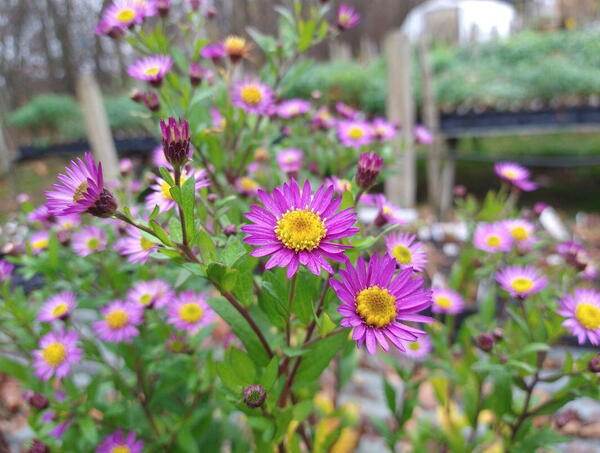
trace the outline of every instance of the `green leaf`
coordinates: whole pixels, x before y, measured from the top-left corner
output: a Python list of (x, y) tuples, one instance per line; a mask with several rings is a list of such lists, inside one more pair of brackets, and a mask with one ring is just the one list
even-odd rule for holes
[(195, 185), (195, 177), (189, 177), (184, 182), (181, 189), (182, 194), (181, 197), (181, 206), (183, 211), (186, 230), (191, 239), (195, 233), (194, 211), (195, 207), (195, 196), (196, 192)]
[(168, 222), (168, 225), (169, 233), (173, 241), (177, 242), (181, 242), (182, 241), (182, 237), (181, 224), (178, 218), (174, 217), (171, 217)]
[(229, 238), (229, 239), (223, 248), (219, 250), (218, 257), (218, 261), (228, 267), (232, 267), (240, 258), (248, 254), (248, 252), (243, 244), (239, 238), (234, 236)]
[(295, 387), (314, 382), (320, 375), (343, 346), (347, 339), (347, 332), (340, 332), (340, 333), (320, 340), (309, 347), (310, 352), (308, 357), (302, 361), (297, 374)]
[(313, 319), (314, 306), (319, 298), (320, 286), (321, 281), (319, 277), (314, 276), (312, 273), (302, 271), (297, 274), (296, 291), (294, 299), (292, 302), (292, 309), (302, 323), (306, 325)]
[(531, 353), (537, 352), (546, 351), (550, 350), (550, 346), (544, 343), (530, 343), (520, 350), (515, 354), (515, 358), (520, 358), (525, 356)]
[(159, 224), (154, 220), (150, 220), (149, 224), (156, 236), (160, 239), (162, 243), (168, 246), (172, 246), (174, 245), (170, 239), (167, 233), (162, 227), (160, 224)]
[(268, 391), (274, 384), (277, 378), (278, 374), (279, 364), (279, 360), (277, 357), (273, 357), (266, 368), (263, 370), (262, 375), (260, 379), (260, 384)]
[(228, 350), (228, 360), (232, 368), (243, 382), (244, 385), (249, 385), (254, 383), (254, 379), (256, 375), (256, 369), (253, 362), (246, 353), (236, 348), (232, 348)]
[(384, 376), (383, 381), (384, 392), (386, 400), (387, 405), (392, 414), (395, 414), (397, 410), (397, 403), (396, 390), (389, 382)]
[(175, 184), (174, 180), (172, 175), (167, 168), (163, 167), (159, 167), (159, 172), (162, 177), (170, 186), (174, 186)]

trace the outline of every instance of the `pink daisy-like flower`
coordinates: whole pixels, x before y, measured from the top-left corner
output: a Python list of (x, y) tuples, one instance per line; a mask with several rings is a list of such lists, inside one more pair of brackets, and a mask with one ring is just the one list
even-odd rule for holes
[(387, 251), (390, 256), (394, 257), (399, 266), (403, 269), (411, 269), (415, 272), (420, 272), (424, 270), (427, 262), (427, 254), (423, 243), (419, 242), (416, 235), (405, 232), (398, 232), (388, 235), (385, 239)]
[(56, 230), (60, 232), (69, 232), (73, 230), (81, 224), (81, 218), (79, 214), (68, 214), (58, 217), (56, 220)]
[(600, 345), (600, 292), (594, 289), (588, 288), (576, 288), (572, 294), (566, 294), (560, 302), (558, 314), (567, 318), (562, 324), (570, 332), (577, 337), (579, 344), (584, 344), (587, 340), (592, 344), (597, 346)]
[(392, 203), (382, 194), (370, 195), (366, 194), (361, 197), (360, 201), (365, 204), (370, 205), (375, 204), (378, 210), (378, 214), (375, 220), (375, 224), (378, 226), (382, 226), (388, 223), (395, 224), (404, 225), (408, 222), (403, 218), (400, 207)]
[(84, 257), (96, 252), (103, 251), (105, 248), (107, 241), (105, 232), (100, 228), (96, 226), (88, 226), (73, 235), (71, 242), (72, 250), (78, 255)]
[(45, 192), (49, 213), (57, 216), (70, 214), (87, 212), (100, 217), (110, 217), (115, 211), (117, 206), (113, 196), (108, 190), (104, 188), (104, 183), (101, 163), (96, 164), (90, 153), (85, 153), (83, 160), (79, 158), (70, 162), (70, 166), (66, 167), (65, 174), (58, 174), (59, 184), (53, 184), (51, 190)]
[(356, 220), (356, 215), (351, 208), (336, 213), (341, 203), (341, 198), (332, 199), (334, 191), (332, 185), (323, 185), (313, 194), (308, 180), (301, 190), (296, 181), (293, 179), (279, 188), (275, 188), (271, 195), (260, 189), (258, 196), (265, 208), (254, 205), (246, 216), (253, 224), (242, 226), (241, 230), (249, 236), (244, 239), (246, 243), (259, 247), (250, 253), (256, 257), (271, 256), (265, 265), (266, 270), (275, 267), (287, 267), (287, 277), (290, 278), (296, 274), (299, 264), (306, 265), (313, 274), (319, 275), (322, 268), (331, 274), (333, 270), (326, 258), (339, 262), (345, 262), (344, 250), (351, 247), (332, 242), (355, 234), (360, 230), (352, 226)]
[(350, 106), (342, 102), (337, 102), (335, 105), (335, 109), (338, 114), (344, 118), (351, 120), (357, 120), (360, 116), (358, 111)]
[(432, 290), (432, 301), (433, 299), (432, 310), (434, 313), (449, 314), (455, 315), (461, 313), (464, 308), (464, 302), (461, 295), (457, 292), (448, 288), (442, 287), (434, 287)]
[(338, 309), (343, 318), (340, 324), (343, 327), (353, 327), (353, 338), (359, 347), (365, 344), (368, 352), (374, 355), (378, 343), (386, 352), (389, 348), (388, 341), (402, 351), (406, 350), (402, 341), (415, 341), (424, 331), (405, 324), (402, 322), (433, 322), (432, 318), (417, 314), (431, 305), (431, 292), (423, 287), (423, 278), (414, 278), (411, 270), (405, 269), (394, 277), (396, 266), (395, 260), (387, 255), (380, 257), (376, 254), (372, 256), (367, 264), (361, 256), (358, 260), (356, 268), (347, 262), (345, 270), (340, 270), (341, 282), (331, 277), (330, 284), (342, 302)]
[(142, 453), (144, 445), (143, 441), (136, 439), (136, 434), (133, 432), (129, 432), (126, 437), (121, 429), (105, 437), (100, 445), (96, 449), (96, 453)]
[(133, 0), (134, 3), (137, 4), (140, 9), (143, 13), (145, 17), (152, 17), (158, 14), (158, 0)]
[(77, 305), (75, 294), (69, 291), (62, 291), (52, 296), (44, 303), (39, 312), (37, 318), (41, 322), (50, 322), (67, 318)]
[(432, 350), (432, 344), (429, 335), (425, 334), (418, 337), (417, 340), (411, 342), (403, 341), (401, 343), (405, 346), (405, 350), (402, 354), (414, 360), (419, 361), (423, 360)]
[(115, 0), (110, 6), (106, 8), (101, 17), (100, 23), (105, 25), (104, 28), (116, 28), (122, 30), (124, 30), (134, 25), (142, 23), (145, 15), (145, 10), (140, 5), (139, 0)]
[(29, 213), (26, 218), (28, 222), (33, 223), (40, 223), (43, 227), (48, 228), (52, 226), (56, 221), (56, 217), (48, 211), (48, 207), (44, 204), (42, 204)]
[(294, 148), (288, 148), (281, 151), (277, 153), (276, 158), (281, 170), (286, 173), (290, 174), (296, 174), (302, 167), (302, 162), (304, 154), (301, 150)]
[(48, 231), (40, 231), (31, 235), (28, 240), (30, 246), (33, 253), (37, 255), (48, 248), (49, 244), (50, 234)]
[(429, 144), (433, 143), (434, 139), (433, 135), (425, 126), (416, 124), (414, 127), (414, 132), (413, 130), (415, 141), (420, 144)]
[(274, 94), (271, 88), (258, 80), (246, 79), (233, 85), (231, 91), (231, 100), (234, 105), (242, 109), (248, 113), (255, 114), (266, 114), (273, 103)]
[(336, 121), (330, 112), (327, 106), (321, 106), (314, 115), (311, 122), (311, 127), (314, 129), (319, 129), (326, 130), (330, 129), (335, 126)]
[(261, 186), (253, 179), (247, 176), (236, 179), (236, 187), (239, 192), (246, 195), (256, 195)]
[(510, 266), (502, 269), (497, 273), (496, 278), (504, 290), (510, 293), (513, 297), (517, 297), (523, 299), (530, 295), (538, 292), (544, 289), (548, 283), (547, 279), (539, 270), (532, 266)]
[(377, 140), (382, 141), (387, 141), (392, 139), (396, 136), (397, 132), (396, 126), (386, 120), (382, 118), (375, 118), (372, 123), (372, 131)]
[(339, 121), (337, 124), (337, 132), (338, 138), (343, 145), (348, 147), (359, 148), (367, 145), (371, 143), (373, 138), (372, 131), (370, 124), (363, 121), (356, 120), (354, 121)]
[(221, 59), (227, 57), (227, 52), (225, 46), (223, 42), (219, 42), (204, 46), (201, 52), (201, 56), (204, 58), (213, 60), (214, 63)]
[(161, 84), (162, 80), (171, 67), (172, 67), (173, 61), (170, 57), (162, 55), (154, 55), (156, 56), (145, 57), (136, 61), (135, 63), (128, 68), (127, 72), (131, 77), (148, 82), (155, 86), (159, 86)]
[(72, 364), (80, 361), (84, 352), (76, 346), (79, 338), (76, 332), (62, 330), (51, 332), (42, 337), (39, 342), (39, 349), (33, 351), (33, 365), (36, 376), (42, 380), (47, 381), (54, 375), (57, 379), (61, 379), (69, 374)]
[(154, 254), (158, 249), (157, 244), (143, 235), (138, 229), (132, 227), (127, 229), (127, 235), (119, 240), (115, 243), (115, 248), (121, 255), (128, 256), (128, 261), (134, 263), (145, 263), (153, 252)]
[(510, 233), (515, 245), (521, 250), (529, 250), (537, 240), (535, 236), (534, 237), (535, 228), (534, 224), (524, 219), (509, 219), (502, 222)]
[(334, 189), (335, 193), (342, 195), (344, 192), (352, 190), (352, 184), (350, 180), (344, 179), (339, 178), (335, 176), (333, 176), (325, 181), (332, 185)]
[(302, 99), (291, 99), (281, 102), (277, 107), (276, 113), (279, 117), (285, 119), (289, 119), (306, 113), (310, 110), (311, 106), (310, 102)]
[(156, 279), (158, 280), (146, 281), (142, 281), (134, 284), (127, 294), (127, 301), (135, 305), (147, 308), (160, 308), (165, 306), (172, 301), (174, 297), (174, 293), (170, 285), (163, 280)]
[(354, 8), (350, 6), (345, 4), (341, 4), (338, 11), (337, 18), (337, 27), (342, 31), (344, 31), (356, 27), (360, 22), (360, 15)]
[[(159, 212), (164, 212), (174, 208), (176, 204), (171, 195), (170, 190), (171, 187), (167, 181), (157, 176), (154, 184), (149, 187), (154, 191), (146, 197), (145, 204), (146, 208), (150, 211), (152, 211), (156, 205), (159, 207)], [(209, 186), (210, 182), (207, 177), (207, 172), (203, 168), (189, 171), (183, 170), (181, 174), (181, 185), (183, 185), (188, 178), (193, 177), (195, 178), (195, 186), (196, 190)]]
[(2, 282), (8, 279), (12, 274), (14, 270), (14, 265), (11, 263), (7, 261), (3, 260), (0, 259), (0, 282)]
[(214, 321), (215, 317), (214, 312), (206, 302), (206, 295), (202, 293), (196, 293), (193, 291), (182, 291), (179, 295), (175, 302), (169, 306), (167, 310), (168, 322), (178, 329), (194, 333)]
[(483, 223), (478, 225), (475, 231), (473, 241), (476, 248), (491, 253), (510, 251), (513, 242), (511, 234), (502, 222), (496, 222), (494, 223)]
[(530, 172), (525, 167), (513, 162), (499, 162), (495, 164), (494, 169), (497, 176), (501, 178), (501, 179), (510, 183), (517, 188), (523, 191), (532, 191), (537, 189), (537, 184), (529, 180), (530, 176)]
[(143, 322), (143, 307), (135, 304), (124, 302), (120, 300), (115, 300), (99, 310), (103, 316), (102, 320), (93, 323), (93, 327), (99, 338), (105, 341), (117, 343), (122, 342), (131, 342), (132, 338), (140, 334), (137, 326)]

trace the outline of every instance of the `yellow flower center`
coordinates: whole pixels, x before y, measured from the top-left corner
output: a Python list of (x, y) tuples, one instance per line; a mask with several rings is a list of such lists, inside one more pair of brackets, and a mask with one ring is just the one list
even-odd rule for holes
[(129, 23), (135, 19), (136, 17), (136, 13), (134, 9), (130, 8), (125, 8), (123, 9), (117, 13), (116, 18), (119, 22), (124, 23)]
[(242, 88), (240, 94), (242, 101), (246, 104), (251, 106), (255, 106), (261, 103), (263, 97), (261, 89), (255, 85), (247, 85)]
[(274, 231), (278, 239), (288, 248), (297, 251), (306, 250), (310, 251), (318, 247), (321, 241), (325, 236), (327, 232), (323, 219), (317, 214), (307, 208), (303, 209), (296, 209), (287, 211), (278, 221)]
[(110, 452), (111, 453), (131, 453), (131, 451), (128, 446), (126, 446), (120, 445), (122, 446), (117, 446), (112, 448)]
[(348, 130), (348, 134), (351, 139), (356, 140), (360, 139), (364, 136), (364, 132), (362, 128), (356, 127), (352, 127)]
[(244, 190), (248, 191), (252, 191), (258, 188), (258, 183), (252, 179), (247, 177), (243, 177), (240, 181), (240, 185)]
[(86, 193), (89, 185), (88, 180), (84, 181), (78, 186), (73, 195), (73, 201), (76, 202), (82, 199), (84, 194)]
[(576, 318), (583, 327), (587, 329), (592, 330), (600, 329), (600, 308), (596, 306), (589, 303), (579, 303), (576, 308), (575, 313)]
[(508, 169), (503, 171), (503, 175), (508, 179), (516, 179), (517, 177), (518, 176), (516, 171)]
[(387, 289), (376, 286), (372, 286), (359, 292), (356, 298), (356, 308), (357, 312), (364, 322), (370, 326), (380, 328), (387, 326), (396, 316), (396, 311), (395, 298), (391, 295)]
[(43, 238), (32, 242), (32, 248), (36, 250), (41, 250), (47, 248), (49, 244), (49, 240), (47, 238)]
[(225, 39), (224, 45), (228, 55), (238, 56), (243, 54), (246, 47), (246, 39), (236, 36), (231, 36)]
[(149, 67), (147, 68), (142, 72), (146, 75), (151, 76), (155, 76), (159, 73), (160, 69), (159, 67), (153, 66), (155, 67)]
[(339, 21), (342, 23), (346, 23), (350, 20), (350, 16), (346, 13), (341, 13), (339, 17)]
[(445, 296), (437, 296), (433, 299), (436, 304), (436, 305), (442, 308), (447, 308), (451, 307), (452, 304), (451, 299)]
[(413, 350), (415, 351), (420, 349), (420, 345), (417, 341), (413, 341), (408, 344), (409, 349)]
[(147, 251), (153, 248), (155, 244), (150, 240), (145, 237), (142, 236), (140, 240), (140, 245), (143, 250)]
[(338, 184), (341, 191), (350, 191), (352, 190), (352, 186), (351, 182), (345, 179), (340, 179)]
[(203, 314), (203, 308), (196, 303), (187, 303), (182, 305), (179, 309), (179, 315), (182, 320), (188, 323), (194, 323), (198, 322), (201, 318)]
[[(163, 181), (161, 184), (160, 190), (163, 197), (164, 198), (168, 200), (172, 200), (173, 199), (171, 195), (170, 190), (171, 186), (170, 185), (167, 181)], [(180, 178), (180, 186), (182, 186), (187, 179), (187, 175), (186, 175), (185, 171), (183, 171)]]
[(62, 316), (67, 312), (69, 307), (66, 303), (60, 303), (55, 306), (51, 313), (53, 317), (57, 317), (57, 318)]
[(403, 264), (410, 264), (412, 260), (412, 254), (408, 247), (401, 245), (397, 245), (393, 247), (392, 252), (393, 255), (396, 259), (398, 263)]
[(94, 250), (98, 249), (100, 245), (100, 239), (95, 237), (93, 238), (88, 239), (87, 244), (86, 244), (89, 249)]
[(62, 223), (62, 229), (65, 230), (71, 230), (74, 226), (73, 222), (69, 221), (65, 221), (67, 222)]
[(521, 293), (525, 292), (529, 290), (533, 287), (533, 282), (530, 278), (520, 277), (515, 279), (511, 282), (511, 286), (515, 292)]
[(392, 208), (387, 205), (384, 205), (382, 208), (382, 212), (386, 215), (391, 215), (393, 212)]
[(145, 294), (141, 296), (139, 300), (142, 305), (146, 305), (150, 304), (153, 298), (151, 294)]
[(523, 241), (527, 239), (529, 235), (527, 229), (522, 226), (518, 226), (511, 229), (511, 231), (512, 237), (517, 241)]
[(51, 344), (44, 348), (42, 355), (47, 364), (53, 367), (56, 367), (63, 363), (66, 358), (66, 349), (64, 345), (60, 343), (56, 342)]
[(111, 329), (116, 330), (123, 328), (127, 323), (129, 319), (129, 314), (124, 310), (118, 309), (112, 311), (106, 315), (105, 319), (108, 325)]
[(486, 238), (486, 244), (491, 247), (499, 247), (501, 244), (501, 240), (499, 236), (495, 235), (491, 235)]

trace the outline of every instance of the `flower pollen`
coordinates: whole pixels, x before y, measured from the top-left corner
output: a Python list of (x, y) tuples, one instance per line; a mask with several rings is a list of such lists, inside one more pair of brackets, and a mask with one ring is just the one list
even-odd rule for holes
[(129, 316), (127, 312), (123, 310), (114, 310), (107, 314), (105, 318), (108, 325), (111, 329), (116, 330), (123, 328), (128, 322)]
[(182, 320), (191, 324), (195, 323), (199, 321), (203, 314), (203, 310), (201, 306), (196, 303), (187, 303), (182, 305), (179, 309), (179, 315)]
[(75, 191), (73, 195), (73, 202), (76, 202), (82, 199), (84, 195), (87, 191), (89, 184), (87, 180), (86, 180), (79, 185)]
[(357, 140), (361, 139), (364, 135), (364, 130), (358, 127), (351, 127), (348, 132), (348, 134), (353, 140)]
[(66, 358), (66, 349), (64, 345), (60, 343), (56, 342), (50, 344), (42, 350), (42, 355), (47, 364), (53, 367), (56, 367), (63, 363)]
[(584, 302), (577, 305), (575, 312), (575, 316), (577, 320), (581, 325), (587, 329), (592, 330), (600, 329), (600, 308), (594, 305)]
[(274, 231), (277, 237), (287, 248), (295, 250), (297, 252), (304, 250), (310, 251), (318, 247), (322, 239), (326, 236), (327, 232), (323, 219), (316, 213), (306, 209), (298, 209), (288, 210), (278, 221)]
[(244, 86), (241, 90), (240, 95), (244, 103), (251, 106), (256, 106), (260, 104), (263, 98), (260, 88), (255, 85)]
[(518, 241), (523, 241), (527, 239), (529, 235), (528, 234), (527, 230), (523, 227), (522, 226), (518, 226), (510, 230), (513, 238)]
[(499, 236), (495, 235), (491, 235), (486, 238), (486, 244), (491, 247), (499, 247), (501, 244), (501, 240)]
[(359, 292), (356, 298), (356, 309), (359, 316), (363, 319), (365, 323), (372, 327), (382, 328), (390, 324), (395, 318), (397, 314), (396, 309), (395, 298), (391, 295), (387, 289), (376, 286), (371, 286)]

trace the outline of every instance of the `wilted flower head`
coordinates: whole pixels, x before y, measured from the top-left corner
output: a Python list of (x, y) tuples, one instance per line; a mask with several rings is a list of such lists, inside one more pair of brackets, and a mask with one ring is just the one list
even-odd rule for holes
[(313, 274), (319, 275), (322, 268), (331, 274), (334, 270), (325, 258), (340, 262), (346, 261), (343, 253), (349, 246), (338, 244), (333, 241), (356, 234), (359, 230), (353, 226), (357, 217), (351, 208), (337, 212), (342, 198), (333, 199), (333, 186), (322, 184), (313, 195), (309, 181), (307, 180), (301, 190), (293, 178), (289, 183), (285, 183), (282, 187), (274, 189), (271, 195), (259, 189), (258, 196), (264, 207), (252, 206), (250, 212), (244, 215), (254, 224), (245, 225), (240, 229), (249, 235), (244, 241), (259, 248), (252, 251), (251, 255), (256, 257), (271, 256), (265, 265), (266, 270), (275, 267), (287, 267), (288, 279), (297, 273), (299, 264), (306, 265)]
[(190, 156), (190, 131), (188, 122), (184, 120), (177, 121), (175, 118), (169, 117), (167, 121), (160, 120), (160, 125), (162, 137), (162, 145), (166, 160), (176, 168), (187, 162)]
[(257, 114), (266, 114), (273, 103), (274, 94), (271, 88), (258, 80), (246, 79), (233, 85), (231, 92), (232, 103), (236, 106), (244, 110), (248, 113)]
[(135, 304), (124, 302), (120, 300), (115, 300), (100, 309), (103, 319), (93, 323), (93, 327), (99, 338), (105, 341), (117, 343), (122, 342), (131, 342), (132, 338), (140, 334), (136, 326), (143, 322), (143, 307)]
[(136, 439), (136, 434), (133, 432), (129, 432), (126, 437), (121, 429), (105, 437), (101, 444), (96, 448), (96, 453), (142, 453), (144, 445), (143, 441)]
[(59, 184), (53, 184), (51, 190), (45, 192), (47, 199), (47, 206), (50, 213), (54, 215), (62, 215), (86, 212), (99, 217), (111, 217), (116, 210), (117, 204), (113, 196), (104, 186), (101, 162), (97, 166), (90, 152), (85, 154), (83, 160), (79, 158), (71, 162), (65, 170), (65, 174), (58, 174)]
[(495, 342), (492, 334), (486, 332), (478, 335), (475, 339), (476, 345), (482, 350), (486, 352), (488, 352), (492, 350)]
[(352, 7), (343, 3), (338, 10), (337, 21), (337, 25), (339, 29), (343, 31), (356, 27), (360, 22), (360, 16), (356, 10)]
[(200, 84), (205, 77), (207, 70), (197, 63), (191, 62), (189, 65), (189, 72), (188, 72), (191, 85), (196, 86)]
[(475, 231), (473, 241), (476, 248), (492, 253), (509, 251), (511, 249), (513, 241), (510, 233), (502, 222), (497, 222), (493, 223), (482, 223), (478, 225)]
[(433, 293), (432, 298), (433, 299), (432, 310), (435, 313), (451, 314), (455, 315), (463, 311), (464, 307), (464, 302), (461, 295), (457, 292), (445, 287), (436, 287), (432, 289)]
[(72, 364), (80, 361), (84, 351), (77, 347), (78, 337), (77, 333), (64, 330), (50, 332), (42, 337), (39, 342), (39, 349), (33, 351), (33, 363), (34, 371), (37, 377), (45, 381), (49, 380), (53, 375), (59, 380), (69, 374)]
[(596, 346), (600, 345), (600, 292), (594, 289), (588, 288), (576, 288), (572, 294), (566, 294), (560, 302), (558, 314), (567, 318), (562, 324), (570, 332), (577, 337), (579, 344), (583, 344), (587, 341)]
[(532, 266), (509, 266), (502, 269), (497, 273), (496, 280), (499, 282), (503, 289), (510, 293), (513, 297), (517, 297), (523, 299), (530, 295), (538, 292), (544, 289), (548, 283), (547, 279), (539, 270)]
[(227, 37), (223, 43), (225, 50), (227, 55), (233, 63), (235, 63), (247, 56), (252, 46), (246, 41), (246, 39), (239, 36), (232, 35)]
[(433, 322), (432, 318), (417, 314), (431, 305), (431, 292), (424, 288), (422, 278), (414, 278), (411, 270), (402, 270), (395, 277), (396, 261), (388, 255), (380, 257), (376, 254), (372, 256), (367, 264), (362, 257), (358, 258), (356, 267), (346, 263), (346, 270), (339, 270), (341, 281), (331, 278), (330, 283), (342, 303), (337, 309), (343, 317), (340, 326), (353, 328), (353, 338), (359, 347), (365, 344), (368, 352), (374, 355), (378, 344), (387, 351), (390, 343), (402, 351), (406, 350), (403, 341), (415, 341), (424, 331), (408, 325), (404, 322)]
[(29, 404), (29, 405), (38, 410), (44, 410), (49, 406), (49, 402), (48, 398), (44, 395), (38, 392), (29, 392), (24, 394), (24, 396)]
[(160, 110), (160, 100), (157, 94), (153, 92), (146, 92), (143, 96), (143, 102), (144, 104), (150, 111), (155, 112), (159, 110)]
[(364, 189), (368, 189), (374, 185), (380, 172), (384, 162), (385, 161), (374, 152), (364, 152), (359, 159), (355, 179), (358, 186)]
[(368, 122), (356, 120), (352, 120), (348, 121), (339, 121), (337, 124), (337, 134), (340, 141), (344, 146), (358, 148), (367, 145), (372, 142), (373, 137), (372, 134), (372, 130)]
[(46, 301), (45, 301), (38, 314), (37, 321), (44, 322), (50, 322), (67, 318), (77, 305), (76, 297), (75, 294), (69, 291), (62, 291), (52, 296)]
[(310, 110), (311, 106), (310, 102), (306, 101), (302, 99), (290, 99), (280, 103), (277, 107), (276, 113), (280, 118), (289, 119), (306, 113)]
[(135, 63), (128, 68), (128, 74), (132, 77), (151, 83), (154, 86), (160, 86), (165, 75), (170, 69), (172, 67), (173, 61), (170, 57), (163, 55), (154, 55), (156, 56), (145, 57), (136, 61)]
[(288, 174), (296, 175), (298, 171), (302, 168), (302, 161), (304, 154), (302, 151), (296, 148), (288, 148), (278, 152), (276, 158), (281, 170)]
[(80, 256), (86, 256), (104, 250), (107, 242), (106, 235), (102, 229), (96, 226), (88, 226), (73, 235), (71, 242), (71, 245), (75, 253)]
[(161, 17), (166, 17), (168, 14), (170, 10), (171, 6), (171, 0), (154, 0), (155, 3), (158, 11)]
[(423, 243), (419, 242), (416, 235), (406, 232), (397, 232), (386, 236), (385, 240), (388, 254), (395, 259), (399, 266), (403, 269), (411, 269), (416, 272), (423, 271), (427, 262), (427, 255)]

